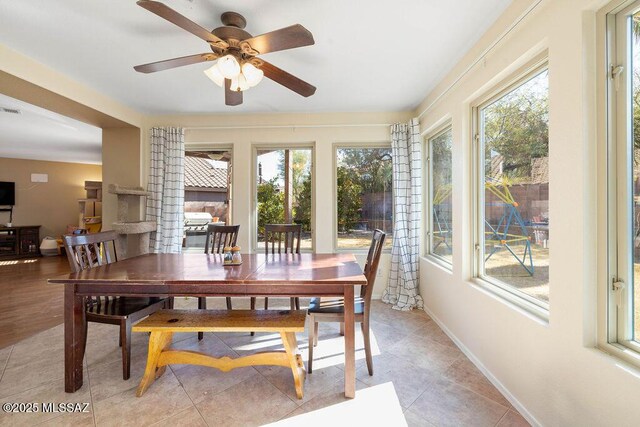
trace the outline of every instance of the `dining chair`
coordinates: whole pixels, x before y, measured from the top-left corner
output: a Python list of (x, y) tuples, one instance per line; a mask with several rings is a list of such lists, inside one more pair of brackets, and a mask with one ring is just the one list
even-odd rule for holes
[[(264, 237), (265, 245), (265, 255), (286, 253), (295, 254), (300, 254), (300, 245), (302, 226), (298, 224), (266, 224)], [(298, 297), (291, 297), (291, 310), (300, 310), (300, 302)], [(252, 297), (251, 302), (252, 309), (255, 308), (255, 297)], [(264, 309), (268, 309), (268, 298), (265, 297)]]
[[(85, 330), (83, 348), (86, 348), (86, 342), (88, 322), (120, 325), (119, 345), (122, 347), (123, 379), (128, 380), (130, 375), (131, 335), (132, 324), (162, 308), (172, 308), (172, 302), (170, 298), (162, 299), (156, 298), (128, 297), (88, 296), (85, 301)], [(68, 260), (72, 271), (77, 273), (83, 270), (117, 262), (115, 242), (117, 235), (113, 230), (90, 234), (76, 234), (64, 236), (64, 242)]]
[[(369, 375), (373, 375), (373, 367), (370, 340), (370, 329), (369, 324), (372, 294), (380, 257), (384, 244), (386, 234), (380, 230), (376, 229), (373, 234), (364, 269), (364, 274), (367, 280), (367, 285), (360, 288), (360, 295), (356, 297), (354, 303), (355, 321), (361, 323), (364, 340), (366, 360)], [(344, 298), (312, 298), (308, 309), (309, 321), (308, 373), (312, 374), (313, 349), (317, 344), (319, 322), (339, 322), (344, 325)]]
[[(236, 246), (240, 225), (224, 225), (208, 224), (206, 235), (204, 254), (219, 254), (223, 253), (225, 247), (230, 246)], [(198, 309), (207, 309), (206, 297), (198, 297)], [(230, 297), (226, 297), (226, 305), (228, 310), (232, 310), (232, 302)], [(203, 340), (203, 332), (198, 332), (198, 339)]]

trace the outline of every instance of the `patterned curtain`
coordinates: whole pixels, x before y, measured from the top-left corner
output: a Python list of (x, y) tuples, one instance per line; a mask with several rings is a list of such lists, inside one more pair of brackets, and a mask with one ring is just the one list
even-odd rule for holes
[(383, 295), (382, 300), (387, 303), (392, 304), (394, 309), (407, 311), (416, 308), (423, 308), (423, 301), (419, 293), (419, 258), (421, 214), (422, 201), (421, 196), (422, 176), (421, 146), (418, 119), (414, 118), (408, 124), (394, 124), (391, 128), (393, 167), (394, 227), (391, 266), (388, 286)]
[(150, 240), (150, 252), (155, 253), (180, 253), (182, 248), (184, 221), (184, 159), (185, 155), (184, 142), (184, 128), (169, 128), (156, 127), (151, 129), (151, 157), (148, 190), (151, 194), (147, 199), (147, 221), (156, 221), (156, 231), (151, 233)]

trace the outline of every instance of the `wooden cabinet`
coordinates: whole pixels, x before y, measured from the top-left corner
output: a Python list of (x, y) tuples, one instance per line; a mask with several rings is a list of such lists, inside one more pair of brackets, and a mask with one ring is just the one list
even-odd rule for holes
[(39, 244), (40, 246), (39, 231), (40, 226), (18, 226), (14, 227), (0, 227), (0, 259), (13, 259), (37, 256), (40, 256)]

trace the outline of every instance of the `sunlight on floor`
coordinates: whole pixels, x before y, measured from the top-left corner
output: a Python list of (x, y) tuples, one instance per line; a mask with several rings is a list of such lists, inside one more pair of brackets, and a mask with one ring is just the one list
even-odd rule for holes
[[(340, 366), (344, 365), (344, 340), (343, 336), (324, 337), (321, 330), (317, 345), (314, 349), (314, 358), (313, 363), (314, 369), (320, 369), (332, 366)], [(364, 345), (362, 335), (356, 332), (356, 349), (355, 356), (356, 360), (365, 359)], [(373, 331), (372, 330), (370, 335), (371, 343), (371, 348), (373, 357), (377, 356), (381, 354)], [(303, 360), (307, 360), (308, 356), (308, 346), (301, 349)]]
[(340, 419), (340, 425), (402, 426), (406, 426), (407, 424), (394, 387), (392, 381), (357, 391), (357, 398), (282, 420), (268, 425), (280, 427), (285, 426), (324, 426)]
[[(335, 366), (342, 366), (344, 363), (344, 338), (336, 333), (325, 331), (324, 337), (321, 329), (317, 347), (314, 348), (314, 368), (319, 369)], [(283, 350), (282, 342), (279, 334), (268, 334), (264, 335), (257, 335), (251, 338), (251, 342), (242, 344), (230, 345), (234, 350), (243, 352), (264, 351)], [(355, 356), (357, 360), (365, 358), (364, 345), (362, 336), (357, 329), (356, 334), (356, 351)], [(371, 335), (371, 342), (372, 354), (374, 357), (381, 354), (374, 332), (372, 330)], [(303, 360), (307, 360), (308, 356), (308, 347), (304, 341), (300, 341), (300, 349)]]
[(0, 261), (0, 266), (14, 265), (21, 264), (34, 263), (38, 262), (38, 259), (28, 259), (24, 260), (16, 260), (4, 261)]

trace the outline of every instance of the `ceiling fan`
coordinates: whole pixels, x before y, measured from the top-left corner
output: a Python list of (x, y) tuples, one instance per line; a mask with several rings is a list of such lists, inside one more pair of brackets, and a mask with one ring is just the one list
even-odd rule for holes
[(262, 54), (300, 47), (314, 44), (313, 35), (301, 25), (297, 24), (254, 37), (245, 30), (246, 21), (243, 16), (235, 12), (226, 12), (221, 15), (223, 26), (210, 31), (202, 27), (160, 2), (149, 0), (138, 0), (138, 5), (202, 39), (208, 43), (212, 52), (197, 54), (135, 66), (136, 72), (151, 73), (192, 64), (217, 60), (216, 64), (204, 73), (219, 86), (225, 87), (225, 104), (231, 106), (243, 104), (243, 91), (258, 84), (264, 76), (305, 97), (313, 95), (316, 90), (314, 86), (257, 57)]

